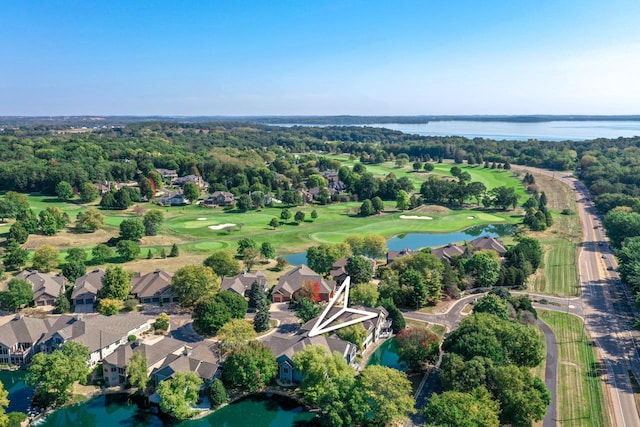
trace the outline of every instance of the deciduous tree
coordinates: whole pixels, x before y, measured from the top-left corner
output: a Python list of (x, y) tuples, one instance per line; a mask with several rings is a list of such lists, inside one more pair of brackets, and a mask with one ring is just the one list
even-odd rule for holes
[(202, 379), (192, 372), (182, 373), (184, 372), (176, 372), (173, 378), (162, 381), (157, 388), (157, 392), (160, 397), (160, 407), (163, 412), (170, 414), (179, 420), (183, 420), (191, 417), (197, 412), (190, 408), (197, 402), (199, 391), (202, 384)]
[(47, 273), (54, 269), (58, 266), (58, 262), (59, 252), (56, 248), (50, 245), (42, 245), (34, 252), (33, 259), (33, 269), (37, 270), (41, 272)]
[(8, 283), (5, 291), (0, 292), (0, 303), (3, 309), (9, 311), (15, 311), (22, 307), (28, 306), (33, 301), (34, 295), (32, 288), (32, 284), (28, 281), (24, 279), (12, 278)]
[(129, 295), (131, 291), (131, 280), (129, 274), (120, 267), (118, 266), (108, 266), (102, 279), (103, 288), (102, 286), (101, 295), (103, 298), (114, 299), (124, 301)]
[(213, 252), (209, 257), (204, 260), (203, 265), (210, 268), (215, 274), (221, 278), (234, 276), (240, 273), (240, 265), (239, 263), (230, 252), (223, 250)]
[(268, 347), (264, 343), (254, 340), (239, 346), (230, 353), (225, 362), (225, 368), (223, 372), (223, 379), (226, 384), (231, 386), (244, 388), (250, 391), (254, 391), (262, 389), (276, 376), (278, 368), (275, 358)]
[(213, 271), (208, 267), (196, 265), (188, 265), (177, 270), (172, 278), (171, 286), (173, 291), (179, 298), (181, 306), (189, 308), (194, 306), (197, 301), (206, 296), (210, 296), (219, 290), (219, 284)]

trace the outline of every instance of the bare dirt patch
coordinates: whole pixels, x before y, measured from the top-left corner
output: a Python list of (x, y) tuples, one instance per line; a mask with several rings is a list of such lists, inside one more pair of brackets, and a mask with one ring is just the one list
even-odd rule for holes
[(450, 209), (447, 208), (442, 206), (430, 205), (422, 205), (410, 211), (412, 213), (417, 214), (421, 213), (430, 214), (446, 214), (450, 212)]
[(100, 229), (93, 233), (78, 233), (66, 231), (60, 232), (53, 236), (37, 235), (30, 235), (25, 245), (26, 249), (35, 249), (44, 244), (50, 245), (62, 249), (73, 247), (89, 247), (106, 242), (109, 238), (118, 236), (118, 233), (114, 231), (109, 231), (102, 229)]
[(187, 240), (181, 238), (177, 236), (167, 235), (159, 235), (155, 236), (146, 236), (142, 238), (141, 243), (142, 246), (169, 246), (175, 243), (183, 243)]

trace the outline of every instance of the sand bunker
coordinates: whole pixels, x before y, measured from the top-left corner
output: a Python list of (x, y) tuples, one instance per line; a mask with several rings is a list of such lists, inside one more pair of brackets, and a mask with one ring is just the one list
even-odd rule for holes
[(467, 219), (475, 219), (475, 217), (473, 216), (468, 216)]
[(214, 230), (219, 230), (223, 229), (227, 227), (232, 227), (236, 225), (237, 224), (228, 223), (226, 224), (214, 225), (208, 226), (209, 229)]
[(402, 215), (398, 218), (403, 219), (416, 219), (427, 220), (431, 220), (434, 218), (427, 216), (418, 216), (406, 215)]
[(203, 221), (207, 220), (207, 218), (201, 217), (196, 219), (199, 221)]

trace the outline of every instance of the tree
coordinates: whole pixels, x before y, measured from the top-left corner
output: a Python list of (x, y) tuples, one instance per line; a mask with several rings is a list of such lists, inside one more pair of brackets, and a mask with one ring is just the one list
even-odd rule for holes
[(3, 261), (4, 267), (9, 271), (21, 269), (26, 263), (29, 255), (28, 251), (20, 246), (18, 243), (13, 240), (9, 240), (5, 249), (5, 253)]
[(439, 339), (437, 335), (425, 329), (418, 328), (400, 330), (396, 336), (397, 350), (400, 360), (404, 361), (413, 370), (418, 371), (423, 370), (425, 363), (433, 362), (437, 357), (439, 353)]
[(262, 307), (266, 304), (268, 304), (267, 297), (263, 286), (258, 282), (254, 281), (252, 285), (249, 293), (249, 297), (248, 306), (252, 308), (260, 309)]
[(118, 266), (108, 266), (102, 279), (102, 284), (101, 297), (109, 299), (115, 299), (123, 301), (128, 297), (131, 291), (131, 280), (129, 274), (120, 267)]
[(4, 383), (0, 382), (0, 426), (9, 426), (9, 417), (6, 413), (6, 409), (9, 405), (8, 392), (4, 387)]
[(223, 250), (213, 252), (209, 257), (207, 257), (203, 263), (204, 267), (209, 267), (217, 276), (221, 278), (234, 276), (240, 273), (240, 265), (239, 263), (230, 252)]
[(310, 247), (307, 251), (307, 261), (309, 268), (320, 274), (325, 274), (329, 272), (336, 261), (348, 255), (348, 247), (343, 244), (329, 245), (331, 244), (320, 244), (322, 245)]
[(154, 329), (164, 331), (168, 331), (170, 324), (170, 318), (165, 312), (159, 314), (154, 323)]
[(244, 256), (244, 254), (245, 250), (250, 248), (253, 249), (257, 249), (257, 244), (253, 239), (247, 238), (243, 238), (238, 241), (237, 254), (240, 256)]
[(162, 381), (157, 388), (157, 392), (160, 398), (160, 407), (162, 411), (173, 416), (179, 420), (183, 420), (191, 417), (197, 412), (190, 408), (197, 403), (200, 388), (202, 384), (203, 380), (193, 372), (176, 372), (173, 378)]
[(54, 206), (50, 206), (43, 210), (39, 214), (39, 226), (43, 233), (48, 236), (54, 235), (63, 228), (65, 227), (68, 221), (68, 215), (60, 209)]
[(219, 288), (219, 284), (213, 271), (208, 267), (196, 265), (188, 265), (177, 270), (172, 278), (171, 287), (173, 291), (179, 298), (181, 306), (189, 308), (193, 307), (197, 301), (204, 297), (209, 296), (217, 292)]
[(500, 270), (500, 262), (493, 257), (490, 253), (482, 251), (474, 253), (472, 257), (465, 263), (465, 271), (474, 277), (476, 285), (482, 287), (491, 286), (495, 284), (498, 279)]
[(315, 209), (313, 210), (312, 211), (310, 215), (312, 220), (315, 221), (318, 217), (318, 213)]
[(77, 381), (84, 382), (89, 374), (89, 350), (85, 346), (73, 341), (68, 341), (63, 344), (60, 349), (56, 350), (49, 354), (43, 353), (35, 353), (26, 378), (28, 385), (36, 388), (34, 400), (45, 407), (62, 404), (68, 401), (71, 396), (73, 383)]
[(490, 194), (493, 199), (493, 205), (498, 208), (504, 210), (508, 209), (509, 207), (516, 208), (518, 201), (518, 197), (516, 193), (514, 188), (509, 188), (504, 186), (500, 186), (490, 190)]
[(273, 227), (274, 230), (278, 227), (280, 226), (280, 222), (277, 217), (273, 217), (270, 221), (269, 226)]
[(375, 214), (382, 212), (384, 209), (384, 204), (380, 197), (376, 196), (371, 199), (371, 203)]
[(139, 183), (139, 189), (141, 197), (147, 200), (149, 200), (154, 197), (155, 193), (154, 187), (150, 179), (147, 178), (143, 178)]
[(247, 271), (251, 271), (252, 267), (256, 264), (260, 256), (260, 252), (257, 248), (249, 247), (243, 250), (242, 254), (244, 263)]
[(69, 300), (66, 295), (62, 292), (55, 301), (53, 313), (55, 314), (59, 314), (68, 313), (71, 311), (71, 305)]
[(305, 213), (301, 211), (297, 211), (294, 216), (294, 218), (295, 222), (299, 223), (304, 221), (305, 217)]
[(79, 185), (80, 201), (83, 203), (90, 203), (96, 200), (99, 196), (99, 191), (97, 187), (93, 184), (88, 182), (84, 182)]
[(121, 299), (102, 298), (99, 302), (97, 308), (98, 313), (107, 316), (115, 315), (121, 312), (124, 308), (124, 303)]
[(135, 259), (139, 255), (140, 251), (140, 246), (135, 241), (127, 240), (120, 240), (116, 246), (116, 249), (121, 258), (125, 261), (129, 261)]
[(228, 396), (225, 388), (223, 383), (220, 379), (216, 378), (212, 381), (209, 390), (209, 398), (212, 408), (215, 408), (228, 401)]
[(5, 310), (14, 312), (21, 308), (29, 305), (33, 301), (34, 295), (31, 283), (24, 279), (12, 278), (8, 283), (5, 291), (0, 292), (0, 303), (3, 309)]
[(145, 390), (149, 380), (147, 373), (147, 366), (146, 357), (143, 351), (136, 351), (131, 357), (126, 367), (126, 373), (130, 384), (141, 392)]
[(314, 303), (311, 299), (303, 297), (298, 299), (295, 304), (296, 316), (302, 319), (303, 322), (305, 323), (319, 315), (321, 308), (320, 306)]
[(355, 256), (350, 258), (349, 258), (345, 266), (345, 271), (351, 276), (351, 280), (354, 285), (357, 285), (370, 282), (373, 275), (373, 268), (370, 260), (362, 256)]
[(404, 210), (409, 209), (410, 205), (410, 197), (408, 193), (404, 190), (400, 190), (397, 195), (396, 200), (396, 208), (399, 210)]
[(640, 236), (640, 214), (635, 212), (627, 212), (614, 209), (605, 216), (602, 222), (606, 230), (606, 233), (610, 240), (612, 248), (620, 249), (625, 238)]
[(550, 394), (542, 380), (538, 377), (534, 377), (529, 369), (512, 365), (493, 368), (490, 373), (490, 391), (500, 404), (501, 412), (500, 416), (502, 424), (529, 425), (535, 421), (539, 421), (543, 419), (550, 401)]
[(280, 215), (280, 219), (285, 223), (291, 218), (291, 214), (289, 210), (287, 208), (283, 208), (285, 209), (282, 209)]
[(258, 333), (263, 332), (269, 329), (270, 325), (270, 314), (268, 306), (259, 309), (255, 316), (253, 324), (254, 330)]
[(184, 196), (189, 200), (192, 205), (194, 201), (197, 201), (200, 196), (201, 192), (200, 188), (196, 183), (192, 182), (188, 182), (184, 184), (183, 189)]
[(397, 333), (406, 327), (406, 323), (404, 317), (402, 313), (395, 305), (392, 299), (385, 299), (380, 301), (380, 305), (382, 305), (389, 314), (388, 318), (390, 319), (392, 323), (391, 325), (393, 333)]
[(41, 272), (47, 273), (54, 269), (58, 266), (58, 262), (59, 252), (56, 248), (50, 245), (42, 245), (34, 252), (33, 259), (33, 269), (37, 270)]
[(367, 332), (361, 323), (337, 329), (335, 332), (338, 337), (353, 344), (360, 350), (362, 349), (363, 342), (367, 336)]
[(271, 242), (263, 242), (261, 245), (260, 249), (260, 253), (266, 260), (271, 259), (275, 257), (275, 249), (272, 244)]
[(244, 296), (238, 294), (230, 290), (223, 290), (216, 294), (214, 298), (215, 299), (223, 303), (227, 308), (232, 318), (239, 319), (244, 319), (248, 308), (248, 304)]
[(236, 200), (236, 208), (241, 212), (245, 212), (250, 209), (252, 208), (253, 204), (251, 198), (248, 194), (243, 194), (238, 198)]
[(370, 199), (365, 199), (367, 200), (364, 200), (360, 207), (360, 215), (365, 217), (370, 216), (376, 213), (373, 207), (372, 202)]
[(223, 381), (229, 386), (245, 388), (249, 391), (255, 391), (263, 388), (277, 375), (278, 367), (275, 358), (271, 351), (263, 342), (253, 340), (239, 346), (230, 353), (225, 362), (225, 368), (223, 372)]
[(439, 394), (433, 394), (429, 399), (428, 405), (424, 408), (423, 413), (428, 425), (447, 427), (497, 427), (500, 425), (498, 415), (500, 411), (499, 403), (492, 400), (490, 395), (485, 388), (479, 388), (470, 393), (463, 393), (455, 391), (449, 391)]
[(232, 319), (223, 325), (218, 331), (217, 336), (224, 351), (230, 351), (239, 346), (255, 338), (256, 334), (251, 324), (246, 319)]
[(425, 162), (423, 166), (424, 171), (429, 172), (433, 171), (435, 167), (432, 163)]
[(70, 199), (72, 198), (74, 194), (72, 186), (68, 182), (64, 181), (60, 181), (56, 186), (55, 188), (55, 192), (58, 198), (65, 201)]
[(67, 250), (65, 260), (68, 262), (74, 262), (85, 263), (87, 259), (87, 255), (85, 250), (81, 248), (75, 247), (74, 248), (70, 248)]
[(358, 377), (359, 390), (368, 410), (367, 412), (373, 416), (372, 422), (387, 425), (399, 423), (403, 421), (411, 414), (415, 412), (414, 408), (415, 402), (413, 398), (411, 384), (405, 373), (399, 371), (391, 368), (372, 365), (365, 368)]
[(379, 294), (378, 289), (376, 284), (370, 283), (363, 283), (351, 289), (350, 292), (349, 299), (350, 305), (363, 305), (369, 307), (375, 307), (379, 298)]
[[(353, 368), (349, 366), (342, 355), (336, 352), (330, 353), (325, 347), (318, 345), (310, 345), (297, 352), (293, 356), (294, 368), (302, 374), (301, 390), (306, 402), (313, 405), (317, 405), (325, 402), (328, 395), (336, 391), (331, 389), (332, 385), (346, 380), (350, 382), (349, 386), (353, 386), (355, 377), (355, 372)], [(328, 409), (323, 406), (323, 411)], [(341, 396), (345, 398), (348, 396)]]
[(477, 300), (474, 304), (473, 313), (485, 313), (492, 314), (502, 319), (507, 320), (509, 319), (509, 304), (505, 299), (493, 294), (489, 294)]
[(136, 218), (130, 218), (122, 221), (119, 226), (120, 230), (120, 238), (124, 240), (139, 241), (145, 234), (145, 227), (143, 223), (140, 219)]
[(171, 257), (178, 257), (179, 255), (179, 249), (176, 243), (174, 243), (171, 247), (170, 252), (168, 256)]
[(108, 246), (104, 244), (99, 244), (92, 249), (92, 262), (95, 264), (101, 264), (114, 256), (113, 250)]
[(23, 244), (27, 242), (29, 235), (29, 233), (21, 221), (17, 221), (11, 225), (7, 239), (12, 239), (19, 244)]
[(230, 311), (221, 300), (214, 298), (205, 298), (196, 302), (193, 311), (193, 325), (198, 332), (204, 335), (214, 335), (228, 322), (232, 319)]
[(146, 236), (155, 236), (160, 226), (164, 220), (164, 216), (163, 212), (157, 209), (151, 209), (145, 213), (143, 218), (144, 232)]

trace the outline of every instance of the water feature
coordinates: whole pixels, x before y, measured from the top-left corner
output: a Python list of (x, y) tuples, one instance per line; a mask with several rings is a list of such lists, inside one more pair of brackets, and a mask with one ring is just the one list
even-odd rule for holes
[(395, 338), (390, 338), (381, 344), (372, 354), (367, 362), (367, 366), (372, 365), (378, 365), (396, 369), (402, 371), (406, 371), (407, 367), (405, 363), (400, 361), (397, 352), (397, 344)]
[(50, 415), (39, 425), (45, 427), (67, 427), (71, 425), (86, 427), (109, 427), (113, 426), (158, 427), (168, 426), (177, 427), (203, 427), (207, 426), (228, 427), (239, 427), (249, 425), (259, 427), (281, 427), (304, 425), (308, 425), (315, 415), (305, 411), (303, 407), (288, 398), (273, 395), (256, 395), (227, 406), (201, 419), (176, 423), (157, 415), (149, 408), (140, 407), (130, 402), (126, 394), (115, 394), (95, 398), (83, 403), (66, 407), (56, 411)]
[[(482, 235), (490, 235), (493, 237), (500, 237), (512, 234), (513, 230), (513, 226), (506, 224), (498, 224), (496, 225), (483, 225), (472, 227), (463, 231), (450, 233), (409, 233), (397, 236), (387, 241), (387, 246), (389, 250), (399, 251), (405, 249), (418, 250), (425, 247), (436, 247), (455, 242), (461, 242), (465, 240), (471, 240)], [(307, 263), (306, 252), (283, 255), (291, 265), (295, 266)]]
[(8, 393), (8, 398), (10, 402), (6, 412), (11, 412), (15, 411), (22, 412), (26, 412), (30, 404), (30, 400), (33, 395), (34, 390), (25, 384), (26, 371), (22, 370), (0, 370), (0, 379)]

